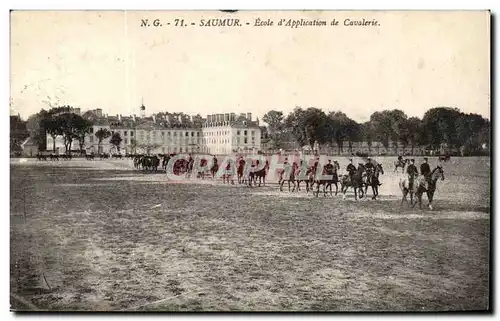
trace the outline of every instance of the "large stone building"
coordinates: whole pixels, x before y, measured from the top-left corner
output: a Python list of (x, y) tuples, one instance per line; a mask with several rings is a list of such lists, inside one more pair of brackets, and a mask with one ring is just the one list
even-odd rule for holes
[[(187, 118), (180, 115), (163, 113), (146, 116), (145, 106), (141, 105), (141, 115), (124, 116), (120, 115), (110, 116), (103, 114), (101, 108), (85, 112), (81, 115), (93, 124), (91, 131), (85, 138), (84, 149), (87, 153), (119, 153), (123, 154), (136, 153), (162, 154), (167, 153), (187, 153), (230, 154), (235, 152), (246, 153), (257, 153), (261, 147), (261, 132), (258, 119), (253, 122), (251, 113), (237, 115), (232, 113), (209, 115), (205, 118), (195, 116)], [(110, 142), (111, 136), (104, 139), (100, 142), (97, 134), (101, 129), (105, 129), (112, 133), (119, 133), (122, 140), (118, 148)], [(64, 139), (59, 135), (56, 139), (56, 152), (64, 153)], [(47, 150), (53, 151), (53, 139), (47, 134)], [(72, 150), (76, 151), (80, 149), (79, 143), (75, 140), (72, 145)], [(74, 109), (73, 112), (80, 113), (80, 109)]]

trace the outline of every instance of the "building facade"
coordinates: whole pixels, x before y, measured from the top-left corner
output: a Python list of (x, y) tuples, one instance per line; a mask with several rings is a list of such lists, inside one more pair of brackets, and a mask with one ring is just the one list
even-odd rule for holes
[[(118, 154), (143, 153), (147, 154), (184, 153), (205, 153), (217, 155), (224, 155), (236, 152), (257, 153), (260, 149), (261, 132), (258, 119), (254, 122), (250, 113), (237, 115), (233, 113), (210, 115), (200, 121), (195, 122), (193, 117), (189, 119), (173, 119), (164, 115), (159, 116), (154, 114), (148, 117), (145, 114), (145, 107), (141, 105), (141, 115), (124, 116), (120, 115), (113, 116), (103, 115), (101, 109), (94, 110), (85, 112), (82, 116), (93, 124), (90, 133), (86, 135), (83, 149), (88, 153), (105, 153)], [(47, 134), (47, 150), (56, 153), (61, 153), (65, 151), (63, 137), (59, 136), (55, 138), (56, 146), (55, 151), (52, 137)], [(113, 133), (119, 133), (122, 140), (118, 147), (110, 142)], [(100, 142), (99, 133), (105, 129), (111, 133), (110, 137), (103, 138)], [(80, 150), (80, 143), (74, 139), (71, 150), (76, 151)]]

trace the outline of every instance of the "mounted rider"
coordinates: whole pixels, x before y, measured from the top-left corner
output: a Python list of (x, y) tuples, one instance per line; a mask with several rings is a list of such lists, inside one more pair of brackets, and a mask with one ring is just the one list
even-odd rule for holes
[(413, 159), (410, 160), (410, 165), (408, 165), (407, 171), (409, 182), (409, 189), (412, 189), (413, 187), (414, 180), (418, 175), (418, 170), (414, 163), (415, 163), (415, 160)]
[(375, 167), (373, 163), (372, 162), (371, 158), (367, 158), (367, 163), (364, 165), (365, 167), (366, 172), (367, 176), (367, 183), (370, 184), (371, 184), (372, 179)]
[(353, 180), (354, 174), (356, 173), (356, 169), (357, 170), (355, 165), (353, 165), (353, 160), (352, 158), (348, 160), (351, 162), (349, 163), (346, 169), (351, 180), (352, 182)]
[(428, 163), (428, 158), (426, 157), (424, 157), (424, 163), (421, 164), (420, 169), (420, 174), (424, 176), (424, 179), (426, 183), (429, 183), (431, 179), (431, 171), (430, 167)]
[(324, 167), (325, 172), (328, 174), (332, 174), (334, 169), (334, 165), (331, 162), (331, 160), (328, 160), (328, 165), (327, 163)]

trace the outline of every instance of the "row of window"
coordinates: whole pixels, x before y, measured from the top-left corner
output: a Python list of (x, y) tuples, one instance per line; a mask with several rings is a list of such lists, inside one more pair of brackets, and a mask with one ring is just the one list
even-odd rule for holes
[[(204, 134), (199, 132), (187, 132), (189, 131), (184, 132), (172, 131), (174, 132), (168, 131), (163, 131), (159, 132), (163, 138), (166, 134), (166, 136), (182, 136), (189, 137), (189, 136), (193, 137), (222, 136), (226, 136), (230, 135), (229, 129), (224, 131), (210, 132)], [(146, 131), (141, 130), (137, 131), (140, 136), (146, 132), (147, 134), (151, 133), (154, 138), (159, 131)], [(126, 137), (129, 135), (129, 131), (117, 131), (121, 136)], [(243, 133), (244, 137), (248, 135), (248, 131), (244, 129)], [(251, 136), (255, 136), (255, 130), (250, 131)], [(130, 137), (134, 137), (134, 131), (130, 131)], [(241, 135), (241, 131), (237, 129), (237, 136)], [(93, 134), (93, 129), (91, 129), (91, 134)], [(114, 131), (111, 132), (114, 133)]]
[[(206, 144), (218, 144), (216, 143), (223, 144), (229, 144), (231, 140), (227, 139), (216, 139), (204, 138), (203, 141)], [(241, 141), (240, 142), (240, 137), (237, 137), (236, 140), (237, 141), (233, 141), (233, 145), (235, 143), (239, 145)], [(248, 138), (246, 137), (244, 137), (243, 142), (244, 144), (248, 144)], [(255, 137), (251, 137), (252, 144), (253, 143), (255, 143)]]

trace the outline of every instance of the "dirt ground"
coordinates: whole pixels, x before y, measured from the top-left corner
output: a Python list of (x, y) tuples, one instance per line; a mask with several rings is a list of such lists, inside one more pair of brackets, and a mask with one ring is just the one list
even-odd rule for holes
[[(400, 206), (400, 193), (397, 184), (402, 175), (393, 172), (392, 158), (378, 160), (384, 163), (380, 200), (354, 201), (351, 191), (345, 201), (340, 196), (316, 198), (303, 192), (280, 192), (273, 181), (268, 187), (253, 188), (223, 185), (219, 182), (173, 182), (166, 179), (165, 174), (147, 174), (132, 170), (127, 161), (91, 161), (79, 160), (52, 162), (12, 159), (10, 180), (11, 298), (12, 309), (75, 310), (250, 311), (418, 311), (483, 310), (489, 308), (490, 158), (455, 158), (445, 165), (445, 180), (438, 183), (433, 212)], [(347, 160), (341, 160), (341, 166), (344, 170)]]

